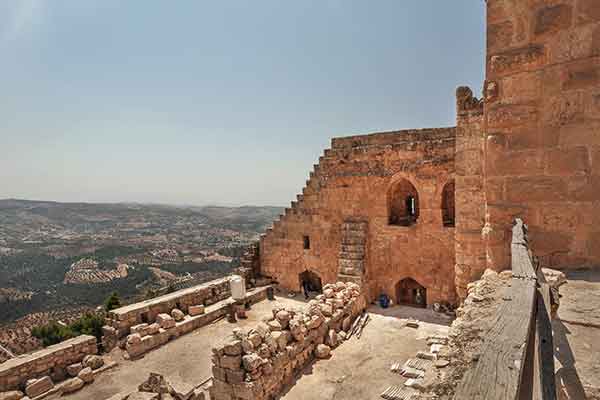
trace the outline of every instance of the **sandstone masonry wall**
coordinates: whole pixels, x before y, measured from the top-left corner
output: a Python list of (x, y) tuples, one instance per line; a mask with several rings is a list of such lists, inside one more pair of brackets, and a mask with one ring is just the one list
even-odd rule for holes
[(156, 322), (156, 318), (160, 313), (165, 313), (169, 314), (175, 307), (187, 314), (189, 306), (200, 305), (210, 305), (230, 297), (231, 293), (230, 290), (229, 277), (218, 279), (193, 287), (181, 290), (145, 301), (129, 305), (110, 311), (107, 316), (106, 321), (107, 325), (115, 329), (118, 339), (130, 333), (130, 327), (144, 323), (152, 323)]
[[(362, 282), (370, 301), (383, 292), (396, 301), (396, 285), (401, 279), (412, 278), (427, 289), (427, 303), (440, 302), (453, 302), (455, 298), (454, 275), (454, 227), (443, 227), (441, 206), (443, 186), (454, 179), (455, 128), (441, 128), (381, 133), (332, 139), (332, 149), (327, 149), (312, 172), (306, 186), (298, 197), (260, 240), (260, 266), (262, 274), (274, 278), (281, 286), (293, 290), (300, 290), (299, 274), (307, 270), (317, 273), (324, 283), (333, 283), (339, 279)], [(417, 189), (419, 198), (419, 219), (413, 226), (389, 226), (389, 197), (392, 187), (402, 179), (406, 179)], [(356, 232), (350, 235), (342, 236), (342, 225)], [(304, 249), (304, 237), (309, 237), (310, 249)], [(360, 275), (344, 275), (353, 271), (360, 271)], [(349, 271), (343, 271), (344, 265), (348, 266)], [(358, 258), (353, 260), (351, 252)], [(365, 247), (357, 250), (356, 245)]]
[(64, 373), (67, 366), (76, 363), (81, 362), (86, 355), (97, 354), (97, 345), (95, 337), (87, 335), (82, 335), (77, 337), (29, 354), (16, 357), (0, 364), (0, 392), (15, 390), (22, 388), (27, 380), (41, 378), (45, 376), (52, 375), (60, 370)]
[(327, 358), (331, 350), (347, 338), (354, 320), (366, 306), (358, 285), (351, 283), (338, 283), (325, 285), (323, 294), (308, 303), (304, 310), (273, 308), (273, 316), (268, 322), (259, 324), (256, 328), (246, 332), (239, 329), (235, 330), (232, 338), (226, 342), (224, 346), (213, 349), (213, 384), (210, 389), (211, 399), (218, 400), (258, 400), (275, 398), (293, 378), (295, 372), (299, 371), (315, 358)]
[(532, 247), (540, 257), (544, 266), (554, 266), (563, 268), (600, 265), (600, 172), (600, 0), (487, 0), (487, 59), (484, 114), (485, 150), (486, 238), (488, 266), (498, 271), (509, 266), (510, 222), (518, 216), (528, 223)]
[(485, 198), (483, 169), (484, 149), (483, 114), (483, 101), (474, 97), (472, 91), (465, 87), (459, 87), (456, 94), (457, 109), (456, 157), (455, 161), (456, 171), (456, 191), (455, 195), (456, 207), (455, 247), (456, 265), (456, 288), (459, 298), (465, 299), (467, 284), (479, 278), (486, 268), (485, 245), (482, 236), (482, 232), (485, 222)]

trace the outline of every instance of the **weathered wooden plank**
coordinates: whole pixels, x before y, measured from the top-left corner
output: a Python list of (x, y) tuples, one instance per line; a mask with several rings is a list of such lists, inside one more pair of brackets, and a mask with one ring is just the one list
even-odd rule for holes
[(530, 279), (536, 279), (537, 277), (529, 253), (527, 238), (527, 228), (521, 219), (516, 219), (512, 231), (511, 254), (511, 265), (514, 278), (515, 277)]
[(538, 379), (532, 377), (530, 369), (527, 372), (528, 388), (521, 387), (523, 381), (527, 350), (532, 349), (527, 363), (533, 364), (531, 355), (538, 350), (531, 347), (536, 336), (537, 290), (537, 276), (530, 257), (527, 239), (527, 228), (521, 219), (516, 219), (513, 228), (511, 246), (511, 260), (513, 276), (510, 287), (505, 289), (504, 298), (509, 298), (513, 301), (506, 301), (499, 310), (493, 325), (487, 335), (478, 360), (475, 366), (466, 372), (456, 391), (454, 399), (497, 400), (515, 400), (531, 393), (531, 381)]
[(459, 400), (468, 399), (479, 400), (516, 399), (520, 389), (522, 367), (530, 331), (533, 327), (534, 302), (536, 297), (536, 284), (534, 280), (513, 278), (510, 287), (506, 288), (506, 292), (503, 297), (513, 299), (503, 304), (492, 327), (488, 333), (475, 366), (466, 372), (456, 391), (454, 399)]
[(556, 389), (554, 359), (554, 352), (551, 319), (551, 298), (550, 289), (540, 268), (537, 272), (538, 279), (536, 321), (536, 327), (534, 343), (535, 349), (533, 391), (533, 400), (556, 400)]

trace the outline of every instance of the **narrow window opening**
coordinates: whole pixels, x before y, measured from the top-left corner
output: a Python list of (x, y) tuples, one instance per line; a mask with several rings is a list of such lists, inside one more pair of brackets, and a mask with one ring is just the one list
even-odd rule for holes
[(444, 186), (442, 194), (442, 202), (441, 206), (442, 212), (442, 221), (444, 227), (455, 227), (455, 186), (454, 181), (450, 181)]
[(303, 236), (303, 246), (305, 250), (310, 249), (310, 237), (308, 236)]

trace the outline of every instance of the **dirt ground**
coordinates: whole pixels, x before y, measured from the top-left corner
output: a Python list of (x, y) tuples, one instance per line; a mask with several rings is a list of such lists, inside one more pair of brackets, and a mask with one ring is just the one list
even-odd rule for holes
[(253, 327), (260, 321), (263, 316), (270, 314), (276, 302), (290, 307), (304, 305), (301, 301), (284, 297), (278, 297), (276, 301), (271, 302), (267, 300), (255, 304), (248, 313), (248, 319), (232, 324), (223, 319), (213, 324), (201, 328), (170, 342), (163, 346), (145, 354), (143, 358), (132, 361), (122, 359), (121, 350), (117, 349), (111, 353), (110, 357), (119, 362), (118, 366), (102, 374), (91, 384), (85, 386), (81, 391), (60, 398), (69, 400), (104, 400), (118, 393), (132, 391), (153, 372), (182, 381), (194, 384), (199, 384), (212, 375), (211, 369), (212, 365), (211, 359), (212, 348), (216, 346), (228, 336), (235, 327)]
[(560, 287), (561, 303), (558, 313), (558, 318), (553, 321), (553, 327), (555, 354), (556, 380), (559, 393), (559, 399), (600, 399), (600, 271), (588, 270), (566, 272), (568, 283)]
[[(376, 399), (387, 388), (392, 385), (402, 385), (406, 379), (390, 372), (390, 365), (397, 362), (403, 363), (409, 358), (413, 358), (419, 350), (427, 350), (426, 338), (434, 334), (447, 334), (449, 320), (430, 311), (408, 307), (398, 306), (383, 310), (376, 306), (369, 307), (371, 320), (364, 330), (360, 339), (353, 337), (334, 350), (330, 359), (313, 363), (304, 369), (303, 373), (297, 380), (295, 384), (287, 389), (282, 396), (281, 400), (333, 400)], [(433, 323), (422, 322), (418, 329), (406, 327), (406, 320), (400, 319), (426, 315)]]

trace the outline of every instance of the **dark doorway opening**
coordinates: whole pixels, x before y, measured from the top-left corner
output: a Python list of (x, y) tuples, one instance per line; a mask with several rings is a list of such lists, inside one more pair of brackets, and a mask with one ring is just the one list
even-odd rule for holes
[(321, 279), (318, 274), (308, 270), (299, 274), (299, 278), (300, 284), (301, 289), (309, 292), (313, 292), (322, 293), (322, 283)]
[(427, 299), (426, 288), (419, 284), (418, 282), (411, 278), (407, 278), (398, 282), (396, 289), (397, 295), (397, 303), (407, 305), (421, 307), (426, 307), (427, 303)]

